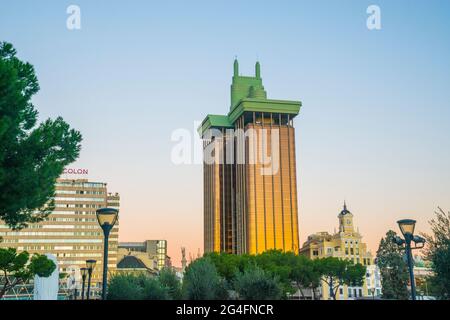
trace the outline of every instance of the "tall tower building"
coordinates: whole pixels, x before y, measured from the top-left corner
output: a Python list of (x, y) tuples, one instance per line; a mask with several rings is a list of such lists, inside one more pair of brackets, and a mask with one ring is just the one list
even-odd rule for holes
[(253, 254), (272, 249), (299, 252), (297, 191), (295, 149), (295, 131), (293, 125), (293, 120), (300, 110), (301, 102), (268, 99), (261, 78), (261, 68), (258, 61), (255, 66), (255, 76), (239, 76), (239, 61), (235, 60), (231, 91), (231, 106), (227, 115), (208, 115), (200, 125), (199, 132), (203, 140), (204, 172), (204, 252), (248, 253)]

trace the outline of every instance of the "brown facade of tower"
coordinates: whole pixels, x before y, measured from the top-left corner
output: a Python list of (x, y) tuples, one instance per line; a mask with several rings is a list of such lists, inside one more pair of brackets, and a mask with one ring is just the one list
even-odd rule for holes
[(232, 86), (232, 105), (228, 116), (208, 115), (199, 130), (203, 140), (204, 166), (204, 252), (224, 252), (241, 254), (245, 253), (256, 254), (272, 249), (297, 252), (299, 248), (298, 216), (295, 145), (295, 130), (293, 126), (293, 119), (298, 113), (302, 103), (294, 101), (274, 100), (267, 99), (260, 76), (259, 63), (256, 67), (256, 77), (245, 77), (237, 75), (237, 62), (235, 62), (235, 73)]

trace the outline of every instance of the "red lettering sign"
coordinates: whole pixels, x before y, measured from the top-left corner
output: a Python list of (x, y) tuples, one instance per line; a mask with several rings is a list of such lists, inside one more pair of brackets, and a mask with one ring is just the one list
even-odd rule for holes
[(87, 175), (88, 173), (88, 169), (72, 169), (68, 168), (70, 169), (64, 169), (63, 174), (72, 174), (83, 175)]

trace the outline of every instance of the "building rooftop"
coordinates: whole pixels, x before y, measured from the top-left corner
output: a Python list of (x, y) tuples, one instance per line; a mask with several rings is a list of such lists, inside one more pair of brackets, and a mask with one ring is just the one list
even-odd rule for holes
[(134, 256), (130, 255), (128, 255), (118, 262), (117, 267), (117, 268), (124, 269), (147, 269), (146, 265), (138, 258)]
[(294, 117), (299, 113), (301, 105), (300, 101), (279, 100), (267, 99), (267, 94), (262, 83), (260, 64), (256, 61), (255, 68), (255, 76), (245, 76), (239, 75), (239, 67), (237, 59), (234, 62), (234, 71), (231, 88), (231, 97), (230, 110), (227, 115), (207, 115), (198, 129), (198, 132), (202, 137), (206, 130), (213, 128), (234, 128), (234, 122), (245, 112), (256, 112), (273, 113), (288, 114)]

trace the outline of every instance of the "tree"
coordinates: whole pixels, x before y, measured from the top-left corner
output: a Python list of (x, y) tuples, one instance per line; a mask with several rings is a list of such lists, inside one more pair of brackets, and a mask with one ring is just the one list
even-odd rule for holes
[(382, 297), (386, 299), (392, 299), (407, 300), (409, 297), (407, 286), (409, 277), (408, 274), (408, 268), (406, 263), (403, 258), (404, 256), (404, 252), (393, 240), (397, 235), (394, 231), (390, 230), (386, 234), (385, 238), (381, 239), (377, 253), (377, 264), (380, 270), (382, 289)]
[(353, 286), (362, 286), (367, 268), (358, 263), (356, 264), (348, 260), (344, 260), (334, 257), (325, 257), (327, 258), (317, 259), (317, 270), (322, 276), (321, 280), (328, 285), (330, 291), (330, 295), (335, 301), (337, 292), (342, 285)]
[(182, 295), (181, 288), (181, 284), (174, 270), (170, 268), (163, 268), (160, 272), (158, 278), (162, 286), (166, 288), (169, 294), (170, 298), (174, 300), (178, 300), (181, 299)]
[(242, 255), (237, 255), (225, 253), (218, 253), (215, 252), (211, 253), (205, 254), (205, 258), (209, 259), (214, 265), (219, 275), (224, 278), (228, 281), (232, 281), (237, 271), (243, 271), (247, 266), (247, 261), (246, 256)]
[(321, 280), (327, 284), (329, 288), (330, 297), (336, 300), (336, 294), (339, 287), (343, 284), (343, 280), (346, 268), (348, 264), (345, 260), (343, 260), (333, 257), (328, 257), (320, 259), (316, 262), (321, 275), (322, 275)]
[(321, 275), (320, 271), (318, 267), (320, 259), (312, 260), (302, 255), (299, 255), (296, 260), (291, 272), (291, 280), (295, 282), (299, 290), (302, 297), (305, 298), (304, 294), (303, 289), (307, 288), (311, 288), (313, 292), (314, 297), (316, 289), (320, 284), (321, 279)]
[(431, 235), (424, 234), (426, 241), (425, 257), (432, 263), (432, 268), (435, 274), (429, 278), (430, 282), (435, 294), (441, 299), (450, 299), (450, 221), (450, 212), (446, 213), (442, 209), (438, 207), (438, 211), (435, 212), (435, 218), (429, 221), (432, 233)]
[(108, 284), (107, 297), (108, 300), (144, 300), (144, 295), (143, 288), (140, 284), (137, 277), (131, 274), (114, 274), (110, 279)]
[(108, 300), (166, 300), (170, 299), (169, 289), (161, 283), (159, 277), (142, 274), (137, 275), (131, 274), (116, 274), (109, 280), (107, 296)]
[(10, 290), (19, 284), (23, 284), (36, 275), (40, 277), (48, 277), (52, 274), (56, 267), (55, 263), (44, 255), (33, 254), (31, 258), (28, 252), (24, 251), (17, 253), (16, 249), (12, 248), (0, 248), (0, 272), (3, 277), (3, 283), (0, 287), (0, 299)]
[(304, 297), (303, 288), (311, 288), (314, 294), (321, 281), (321, 275), (318, 268), (318, 263), (303, 256), (294, 254), (293, 252), (283, 252), (280, 250), (269, 250), (262, 253), (254, 255), (236, 255), (224, 253), (210, 253), (205, 255), (215, 266), (220, 276), (224, 278), (229, 284), (234, 281), (236, 274), (242, 273), (249, 268), (256, 266), (276, 278), (283, 291), (282, 297), (286, 297), (290, 293), (295, 293), (294, 283)]
[(295, 292), (295, 289), (293, 287), (292, 272), (293, 268), (297, 262), (298, 256), (291, 252), (283, 252), (280, 250), (269, 250), (255, 256), (254, 260), (257, 266), (269, 273), (274, 277), (276, 277), (278, 281), (281, 286), (283, 292), (283, 296)]
[(354, 263), (349, 263), (346, 268), (346, 270), (342, 279), (344, 284), (348, 286), (355, 286), (359, 287), (363, 285), (364, 281), (364, 277), (366, 273), (366, 267), (359, 263), (353, 264)]
[(183, 281), (183, 289), (184, 297), (189, 300), (206, 300), (225, 299), (228, 297), (224, 280), (220, 277), (214, 265), (209, 258), (200, 258), (191, 263), (186, 269)]
[(281, 286), (276, 277), (274, 277), (269, 273), (257, 266), (254, 265), (249, 267), (243, 272), (237, 272), (233, 281), (233, 285), (235, 290), (239, 295), (240, 298), (246, 300), (276, 300), (281, 298), (283, 294)]
[(138, 279), (143, 289), (143, 296), (144, 300), (170, 300), (169, 290), (167, 287), (163, 286), (158, 277), (154, 277), (141, 275)]
[(55, 120), (48, 119), (36, 127), (38, 113), (31, 101), (32, 97), (39, 91), (39, 84), (32, 65), (21, 61), (16, 56), (16, 51), (10, 43), (0, 42), (0, 219), (4, 220), (11, 228), (16, 229), (26, 227), (27, 223), (40, 221), (48, 215), (53, 208), (52, 199), (54, 195), (54, 187), (55, 181), (63, 171), (64, 167), (76, 160), (80, 152), (81, 133), (72, 129), (59, 117)]

